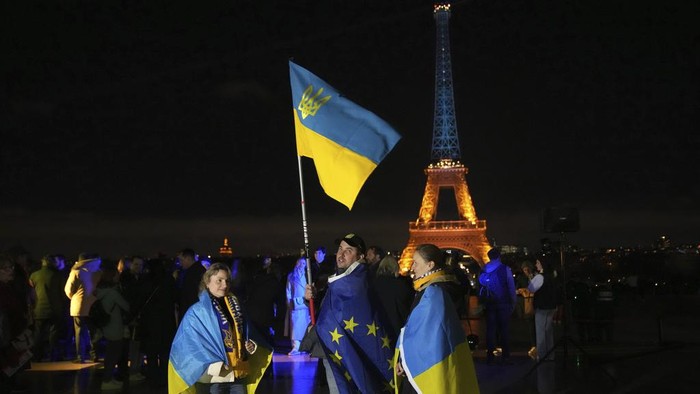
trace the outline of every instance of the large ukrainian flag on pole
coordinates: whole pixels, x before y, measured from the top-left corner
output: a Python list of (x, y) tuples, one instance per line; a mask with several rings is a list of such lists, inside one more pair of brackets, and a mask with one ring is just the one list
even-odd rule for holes
[(371, 112), (361, 107), (344, 97), (331, 86), (307, 70), (290, 61), (290, 78), (298, 155), (313, 158), (320, 182), (326, 194), (351, 209), (362, 186), (371, 173), (391, 150), (401, 137), (390, 125)]

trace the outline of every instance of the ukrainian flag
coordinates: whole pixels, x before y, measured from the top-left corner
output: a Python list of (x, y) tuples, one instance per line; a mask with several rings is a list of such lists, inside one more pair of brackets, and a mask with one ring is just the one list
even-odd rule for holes
[[(196, 392), (195, 384), (205, 372), (210, 364), (227, 359), (215, 311), (206, 291), (199, 294), (201, 299), (188, 310), (178, 329), (171, 348), (168, 370), (168, 394), (177, 394), (186, 393), (191, 394)], [(248, 337), (259, 345), (257, 350), (249, 359), (250, 374), (244, 380), (248, 393), (254, 393), (262, 377), (272, 358), (272, 349), (251, 326), (248, 326)]]
[(289, 61), (290, 76), (298, 155), (313, 158), (320, 182), (326, 194), (351, 209), (362, 186), (371, 173), (392, 149), (401, 137), (390, 125), (371, 112), (357, 105), (343, 96), (331, 86), (307, 70)]
[(448, 295), (439, 286), (431, 285), (426, 288), (420, 301), (411, 313), (400, 335), (397, 347), (400, 351), (402, 362), (408, 381), (402, 384), (411, 384), (417, 393), (455, 394), (480, 393), (473, 362), (472, 355), (454, 306)]

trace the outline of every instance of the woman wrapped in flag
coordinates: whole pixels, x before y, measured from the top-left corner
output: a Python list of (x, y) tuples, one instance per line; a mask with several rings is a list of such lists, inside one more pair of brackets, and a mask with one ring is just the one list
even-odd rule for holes
[(261, 378), (271, 359), (271, 351), (255, 334), (254, 330), (248, 328), (239, 300), (230, 291), (231, 272), (228, 266), (215, 262), (205, 273), (200, 284), (199, 301), (190, 307), (180, 324), (172, 345), (168, 373), (168, 383), (169, 393), (254, 393)]
[(411, 268), (415, 276), (413, 284), (416, 293), (410, 314), (405, 325), (401, 330), (397, 344), (397, 359), (395, 363), (395, 375), (406, 377), (400, 385), (396, 385), (396, 393), (461, 393), (479, 393), (472, 355), (457, 313), (454, 301), (464, 294), (455, 276), (449, 273), (445, 265), (444, 254), (437, 246), (430, 244), (421, 244), (416, 247)]

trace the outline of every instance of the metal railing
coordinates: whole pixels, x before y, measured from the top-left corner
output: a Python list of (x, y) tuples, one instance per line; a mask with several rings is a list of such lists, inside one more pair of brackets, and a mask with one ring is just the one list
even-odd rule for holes
[(472, 221), (461, 220), (457, 221), (431, 221), (426, 223), (422, 222), (409, 222), (409, 230), (437, 230), (435, 231), (448, 230), (473, 229), (482, 229), (486, 228), (486, 221), (482, 220)]

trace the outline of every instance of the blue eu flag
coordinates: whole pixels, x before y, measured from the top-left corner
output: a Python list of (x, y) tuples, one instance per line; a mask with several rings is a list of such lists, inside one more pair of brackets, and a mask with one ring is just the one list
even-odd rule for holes
[(322, 302), (316, 329), (319, 338), (329, 359), (339, 391), (343, 393), (376, 393), (384, 391), (393, 392), (393, 351), (391, 341), (370, 301), (367, 279), (367, 269), (365, 264), (354, 263), (345, 273), (329, 278), (328, 290)]

